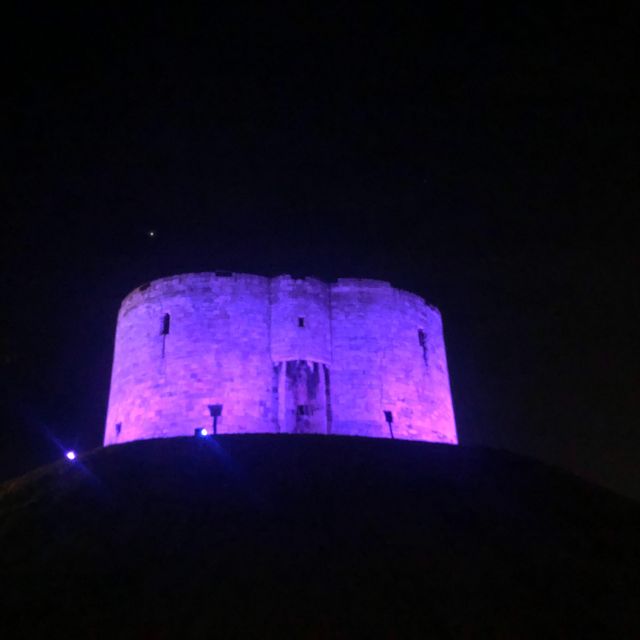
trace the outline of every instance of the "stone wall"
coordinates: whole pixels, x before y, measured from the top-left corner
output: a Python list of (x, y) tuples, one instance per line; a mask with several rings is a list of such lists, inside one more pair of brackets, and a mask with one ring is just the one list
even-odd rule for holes
[(265, 432), (314, 432), (385, 437), (394, 437), (457, 443), (440, 314), (417, 296), (391, 287), (386, 281), (340, 279), (331, 285), (312, 278), (297, 279), (285, 275), (272, 279), (247, 274), (203, 273), (177, 276), (158, 280), (136, 289), (123, 301), (118, 318), (110, 395), (104, 445), (139, 439), (193, 434), (194, 428), (212, 425), (208, 405), (223, 405), (218, 433)]

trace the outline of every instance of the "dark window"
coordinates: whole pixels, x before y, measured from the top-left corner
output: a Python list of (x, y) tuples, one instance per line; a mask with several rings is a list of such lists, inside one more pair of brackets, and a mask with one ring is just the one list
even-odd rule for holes
[(428, 366), (428, 348), (427, 344), (426, 335), (422, 329), (418, 329), (418, 335), (419, 343), (422, 349), (424, 363)]
[(162, 330), (161, 335), (168, 335), (170, 331), (170, 314), (166, 313), (163, 318)]
[(116, 423), (115, 427), (116, 435), (120, 435), (122, 428), (122, 423)]
[(305, 416), (310, 415), (309, 406), (307, 405), (298, 405), (297, 408), (297, 415), (300, 416)]
[(304, 327), (305, 325), (305, 321), (304, 317), (299, 317), (298, 320), (298, 327)]

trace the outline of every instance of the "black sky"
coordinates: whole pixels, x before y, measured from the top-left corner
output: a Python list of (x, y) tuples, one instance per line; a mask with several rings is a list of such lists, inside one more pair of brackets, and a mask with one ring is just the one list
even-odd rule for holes
[(386, 8), (281, 8), (167, 9), (155, 3), (144, 10), (20, 6), (9, 16), (3, 101), (2, 250), (3, 255), (1, 349), (3, 422), (0, 426), (0, 479), (57, 457), (59, 446), (99, 446), (106, 408), (115, 321), (120, 300), (134, 287), (152, 278), (185, 271), (224, 269), (257, 273), (380, 278), (423, 295), (443, 311), (456, 415), (462, 443), (501, 447), (550, 461), (618, 490), (640, 498), (639, 372), (637, 259), (639, 138), (636, 51), (638, 12), (600, 12), (584, 4), (560, 3), (551, 11), (516, 6), (505, 12), (485, 12), (474, 3)]

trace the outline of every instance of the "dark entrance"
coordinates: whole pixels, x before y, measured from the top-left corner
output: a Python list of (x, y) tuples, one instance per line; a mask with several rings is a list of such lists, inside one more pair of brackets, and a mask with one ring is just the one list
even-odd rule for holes
[(328, 367), (321, 363), (303, 360), (294, 360), (280, 363), (274, 366), (274, 408), (277, 408), (277, 424), (279, 432), (292, 433), (329, 433), (331, 424), (329, 374)]

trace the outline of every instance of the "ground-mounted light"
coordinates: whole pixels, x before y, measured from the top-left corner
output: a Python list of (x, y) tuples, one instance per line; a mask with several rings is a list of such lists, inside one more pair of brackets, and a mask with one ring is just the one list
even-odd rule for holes
[(387, 422), (391, 438), (394, 439), (393, 426), (393, 415), (392, 411), (388, 410), (384, 410), (384, 415), (386, 423)]
[(66, 460), (72, 461), (76, 460), (77, 456), (76, 452), (72, 450), (70, 450), (65, 453)]
[(197, 437), (207, 437), (209, 433), (207, 429), (205, 428), (196, 428), (194, 431), (194, 435)]
[(218, 418), (222, 415), (223, 404), (216, 404), (214, 405), (208, 405), (208, 408), (213, 421), (213, 425), (212, 426), (214, 435), (217, 435), (217, 426)]

